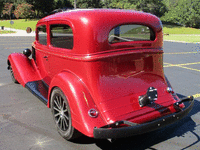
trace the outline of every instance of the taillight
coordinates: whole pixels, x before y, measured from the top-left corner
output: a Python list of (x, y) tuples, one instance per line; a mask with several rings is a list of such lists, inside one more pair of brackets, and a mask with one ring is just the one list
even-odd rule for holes
[(98, 111), (92, 108), (92, 109), (89, 110), (88, 113), (90, 117), (95, 118), (98, 116)]

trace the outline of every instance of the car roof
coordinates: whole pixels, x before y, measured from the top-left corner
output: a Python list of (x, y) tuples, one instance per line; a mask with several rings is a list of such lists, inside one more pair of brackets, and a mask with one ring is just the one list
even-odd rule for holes
[(159, 18), (149, 13), (145, 13), (140, 11), (129, 10), (115, 9), (77, 9), (75, 10), (65, 11), (48, 16), (40, 20), (37, 25), (41, 24), (42, 23), (47, 22), (51, 23), (52, 21), (56, 22), (57, 21), (67, 21), (73, 29), (73, 33), (76, 34), (76, 38), (74, 35), (74, 49), (81, 49), (83, 50), (75, 53), (89, 53), (98, 52), (110, 49), (109, 46), (108, 41), (107, 41), (109, 33), (112, 29), (118, 25), (134, 23), (137, 24), (145, 25), (152, 28), (154, 32), (158, 32), (162, 30), (162, 24)]
[[(161, 26), (160, 21), (156, 16), (149, 13), (145, 13), (141, 11), (130, 10), (114, 9), (77, 9), (75, 10), (65, 11), (48, 16), (40, 20), (39, 22), (47, 21), (62, 20), (67, 20), (72, 21), (79, 20), (81, 24), (82, 23), (85, 23), (82, 18), (86, 18), (86, 19), (91, 21), (87, 23), (93, 23), (100, 20), (107, 24), (111, 21), (109, 20), (121, 20), (125, 21), (128, 16), (131, 23), (132, 21), (137, 22), (138, 22), (138, 18), (140, 23), (141, 24), (145, 22), (145, 24), (149, 24), (159, 29)], [(143, 20), (140, 19), (145, 19)]]

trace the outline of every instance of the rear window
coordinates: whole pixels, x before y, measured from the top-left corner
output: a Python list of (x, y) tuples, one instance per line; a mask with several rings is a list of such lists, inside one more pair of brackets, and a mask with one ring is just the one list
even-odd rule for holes
[(114, 28), (110, 31), (108, 39), (109, 43), (113, 44), (114, 43), (126, 42), (137, 41), (154, 41), (155, 39), (155, 34), (151, 28), (143, 25), (129, 24), (127, 25), (120, 25)]

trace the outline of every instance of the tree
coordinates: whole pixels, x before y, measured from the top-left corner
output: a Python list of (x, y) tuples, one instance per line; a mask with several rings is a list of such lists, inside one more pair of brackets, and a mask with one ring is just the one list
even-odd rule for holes
[(136, 0), (138, 1), (134, 0), (104, 0), (104, 3), (107, 8), (111, 8), (126, 9), (131, 9), (138, 10), (151, 13), (159, 17), (160, 17), (164, 14), (167, 9), (166, 5), (162, 2), (164, 1), (158, 0)]
[(70, 1), (66, 0), (57, 0), (55, 1), (56, 5), (56, 9), (61, 8), (72, 8), (73, 6)]
[[(103, 7), (103, 3), (102, 0), (77, 0), (76, 4), (77, 8), (102, 8)], [(74, 4), (74, 0), (70, 0), (71, 4), (75, 5)]]
[(32, 5), (33, 5), (33, 9), (35, 10), (37, 16), (43, 17), (50, 13), (50, 12), (54, 10), (55, 6), (55, 0), (26, 0), (26, 2)]
[(15, 9), (14, 13), (17, 19), (18, 18), (22, 18), (27, 20), (28, 18), (32, 18), (33, 15), (34, 17), (34, 11), (32, 9), (33, 5), (26, 3), (21, 3), (23, 4), (18, 4), (16, 9)]
[(0, 0), (0, 17), (1, 17), (4, 5), (4, 1), (2, 0)]
[(142, 10), (142, 11), (151, 13), (159, 17), (163, 16), (164, 14), (167, 10), (167, 8), (165, 4), (162, 0), (139, 0), (137, 4), (135, 5), (137, 5), (137, 9)]
[(13, 7), (13, 3), (5, 3), (3, 11), (2, 10), (3, 17), (8, 19), (11, 18), (12, 11)]
[(188, 1), (182, 0), (177, 1), (179, 2), (174, 3), (171, 9), (167, 12), (165, 14), (161, 19), (163, 21), (173, 23), (180, 24), (184, 25), (188, 27), (194, 27), (199, 28), (200, 26), (200, 4), (199, 0), (186, 0)]
[(132, 0), (105, 0), (104, 3), (105, 7), (110, 8), (125, 9), (136, 9), (136, 5), (134, 1)]

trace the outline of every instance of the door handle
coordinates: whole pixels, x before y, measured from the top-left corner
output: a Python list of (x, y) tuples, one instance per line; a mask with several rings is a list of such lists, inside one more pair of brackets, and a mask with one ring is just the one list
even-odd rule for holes
[(44, 56), (43, 58), (48, 58), (48, 56)]

